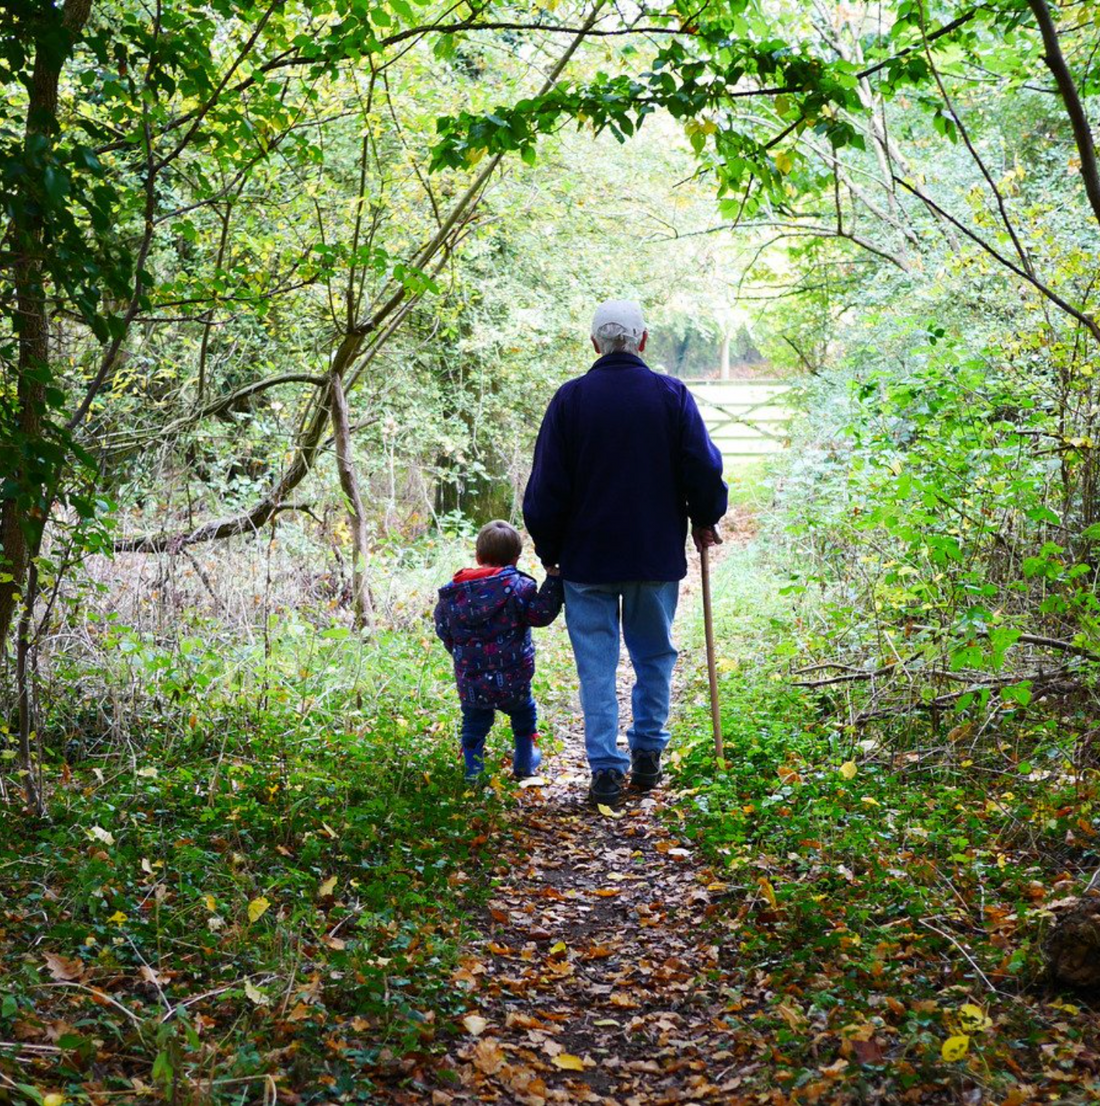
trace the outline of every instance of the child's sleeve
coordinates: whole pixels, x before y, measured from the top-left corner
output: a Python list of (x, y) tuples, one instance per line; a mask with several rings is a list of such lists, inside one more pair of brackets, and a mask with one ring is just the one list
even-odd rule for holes
[(548, 575), (541, 587), (536, 590), (534, 580), (527, 579), (525, 588), (517, 588), (517, 599), (525, 624), (534, 627), (547, 626), (555, 620), (562, 608), (564, 596), (564, 585), (561, 577)]
[(447, 609), (442, 597), (437, 603), (434, 612), (434, 622), (436, 634), (442, 641), (449, 653), (453, 653), (454, 641), (451, 633)]

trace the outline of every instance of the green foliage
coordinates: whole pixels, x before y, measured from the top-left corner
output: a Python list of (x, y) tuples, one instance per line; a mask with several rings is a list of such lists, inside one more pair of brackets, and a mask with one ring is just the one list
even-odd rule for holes
[[(969, 1077), (1001, 1095), (1030, 1086), (1061, 1088), (1087, 1072), (1046, 1059), (1087, 1032), (1088, 1013), (1075, 1004), (1033, 991), (1043, 971), (1039, 949), (1052, 916), (1049, 906), (1074, 886), (1066, 869), (1092, 870), (1097, 862), (1099, 775), (1079, 763), (1077, 742), (1087, 741), (1091, 723), (1087, 709), (1056, 718), (1019, 719), (991, 740), (970, 725), (939, 735), (922, 725), (881, 724), (859, 730), (839, 724), (820, 696), (791, 687), (786, 671), (793, 627), (782, 624), (786, 601), (765, 584), (767, 565), (757, 553), (727, 555), (716, 580), (726, 765), (717, 765), (710, 747), (703, 685), (679, 725), (696, 736), (671, 758), (690, 797), (686, 827), (727, 874), (728, 888), (715, 918), (720, 967), (733, 976), (728, 1018), (748, 1021), (768, 1041), (762, 1073), (789, 1091), (829, 1087), (828, 1095), (926, 1093)], [(965, 1035), (969, 1054), (962, 1066), (944, 1056), (946, 1040)]]
[(461, 947), (466, 913), (490, 888), (478, 875), (502, 808), (492, 788), (479, 797), (466, 792), (456, 755), (445, 655), (419, 632), (390, 633), (361, 646), (342, 627), (315, 634), (289, 624), (271, 645), (267, 662), (210, 648), (198, 637), (183, 637), (176, 655), (122, 628), (111, 630), (120, 665), (173, 707), (163, 718), (146, 711), (127, 763), (95, 744), (69, 745), (67, 761), (51, 756), (46, 769), (52, 781), (49, 824), (19, 821), (4, 835), (0, 856), (5, 872), (5, 958), (10, 974), (0, 1026), (33, 1041), (61, 1017), (69, 1027), (45, 1085), (81, 1095), (95, 1054), (101, 1089), (206, 1087), (209, 1101), (239, 1101), (240, 1085), (272, 1075), (326, 1101), (332, 1088), (371, 1087), (362, 1070), (375, 1067), (383, 1048), (399, 1052), (432, 1041), (438, 1019), (465, 1006), (450, 980)]

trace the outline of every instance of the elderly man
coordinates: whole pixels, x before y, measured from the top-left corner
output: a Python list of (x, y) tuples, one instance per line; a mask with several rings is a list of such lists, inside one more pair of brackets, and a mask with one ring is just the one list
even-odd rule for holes
[[(565, 589), (566, 620), (578, 671), (587, 752), (592, 778), (588, 796), (593, 803), (615, 805), (621, 799), (629, 766), (634, 787), (647, 792), (659, 782), (661, 754), (670, 739), (667, 724), (675, 650), (670, 636), (680, 581), (686, 574), (685, 540), (690, 519), (695, 545), (700, 548), (720, 542), (716, 526), (728, 507), (721, 457), (709, 437), (692, 396), (679, 380), (651, 371), (640, 357), (648, 337), (640, 306), (630, 301), (607, 301), (596, 310), (590, 335), (598, 358), (586, 374), (563, 384), (551, 401), (541, 427), (522, 508), (538, 556), (547, 567), (559, 567)], [(632, 723), (627, 732), (630, 757), (618, 749), (617, 667), (620, 653), (620, 627), (633, 666)]]

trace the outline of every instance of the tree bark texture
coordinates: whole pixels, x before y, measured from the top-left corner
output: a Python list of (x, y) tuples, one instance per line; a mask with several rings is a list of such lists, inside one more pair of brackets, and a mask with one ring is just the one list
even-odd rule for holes
[[(30, 215), (12, 228), (13, 254), (12, 274), (15, 293), (15, 328), (18, 336), (16, 441), (10, 444), (15, 465), (15, 496), (3, 499), (0, 509), (0, 643), (6, 642), (18, 598), (25, 588), (30, 561), (36, 554), (45, 522), (43, 504), (32, 496), (36, 482), (30, 471), (34, 463), (35, 444), (41, 440), (50, 357), (43, 251), (46, 217), (41, 201), (29, 206)], [(30, 148), (41, 135), (52, 144), (57, 128), (58, 92), (61, 72), (91, 12), (91, 0), (67, 0), (60, 12), (47, 10), (37, 28), (24, 140), (29, 162), (42, 156), (41, 151), (32, 158)], [(63, 37), (63, 48), (56, 46), (59, 29)]]
[(351, 528), (353, 557), (352, 574), (353, 610), (357, 629), (373, 629), (373, 605), (369, 587), (368, 563), (369, 543), (365, 510), (355, 469), (347, 403), (341, 377), (334, 371), (331, 378), (332, 418), (338, 475), (347, 502), (349, 522)]

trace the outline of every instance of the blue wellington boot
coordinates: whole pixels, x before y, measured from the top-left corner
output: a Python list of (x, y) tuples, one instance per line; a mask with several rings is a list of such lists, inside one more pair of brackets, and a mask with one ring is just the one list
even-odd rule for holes
[(543, 756), (537, 746), (538, 734), (514, 738), (513, 773), (515, 779), (520, 780), (534, 776)]
[(484, 745), (473, 748), (463, 746), (462, 750), (465, 768), (465, 779), (469, 781), (476, 781), (484, 774)]

